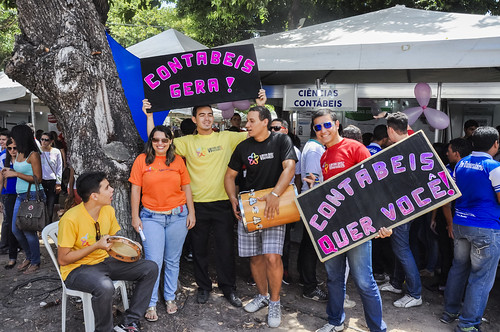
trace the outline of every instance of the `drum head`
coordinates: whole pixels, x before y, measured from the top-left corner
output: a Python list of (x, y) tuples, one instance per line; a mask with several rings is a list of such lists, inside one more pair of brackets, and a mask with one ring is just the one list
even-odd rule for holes
[(120, 236), (111, 236), (108, 238), (108, 242), (113, 243), (109, 251), (108, 250), (109, 255), (121, 261), (128, 262), (132, 262), (136, 261), (140, 259), (141, 255), (142, 246), (138, 243), (134, 241), (124, 237)]

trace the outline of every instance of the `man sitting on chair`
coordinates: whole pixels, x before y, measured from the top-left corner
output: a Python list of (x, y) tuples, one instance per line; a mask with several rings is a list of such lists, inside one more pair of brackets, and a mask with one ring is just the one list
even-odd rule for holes
[(137, 281), (129, 308), (125, 313), (122, 325), (115, 327), (114, 331), (139, 331), (139, 320), (144, 314), (150, 299), (158, 271), (155, 263), (148, 260), (139, 260), (131, 263), (119, 261), (109, 256), (107, 252), (112, 244), (107, 242), (110, 235), (115, 235), (120, 229), (111, 204), (114, 189), (110, 185), (104, 172), (89, 172), (81, 175), (77, 181), (77, 191), (84, 202), (67, 211), (61, 219), (59, 224), (58, 239), (58, 260), (63, 280), (68, 288), (85, 292), (92, 294), (92, 304), (95, 320), (95, 331), (113, 332), (113, 318), (112, 309), (113, 295), (115, 291), (113, 280), (120, 280)]

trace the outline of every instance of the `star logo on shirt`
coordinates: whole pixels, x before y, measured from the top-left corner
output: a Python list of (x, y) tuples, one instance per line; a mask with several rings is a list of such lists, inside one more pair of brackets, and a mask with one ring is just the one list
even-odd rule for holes
[(198, 157), (202, 157), (206, 155), (206, 150), (205, 152), (203, 148), (197, 148), (196, 151)]
[(259, 155), (258, 155), (254, 153), (252, 153), (249, 157), (248, 155), (248, 160), (250, 165), (257, 165), (259, 161)]

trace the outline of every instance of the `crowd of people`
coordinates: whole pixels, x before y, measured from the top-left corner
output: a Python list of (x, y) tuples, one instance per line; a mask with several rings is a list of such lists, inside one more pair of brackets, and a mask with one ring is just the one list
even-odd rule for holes
[[(155, 126), (148, 101), (143, 100), (143, 110), (147, 118), (148, 139), (143, 152), (136, 158), (130, 171), (132, 226), (138, 233), (143, 232), (146, 240), (142, 242), (145, 259), (130, 263), (117, 261), (105, 252), (111, 247), (107, 239), (121, 230), (110, 202), (114, 191), (103, 172), (84, 172), (64, 189), (83, 201), (63, 214), (59, 224), (58, 255), (62, 277), (69, 288), (92, 293), (96, 331), (113, 331), (112, 303), (113, 279), (136, 281), (130, 307), (116, 331), (139, 331), (141, 317), (151, 322), (157, 321), (160, 281), (163, 272), (163, 297), (168, 315), (177, 313), (176, 292), (183, 246), (189, 242), (197, 288), (196, 300), (200, 305), (208, 302), (213, 287), (209, 272), (210, 236), (214, 237), (217, 284), (230, 305), (252, 313), (268, 306), (268, 326), (277, 328), (281, 323), (280, 291), (282, 283), (289, 283), (290, 238), (291, 224), (276, 226), (249, 233), (244, 228), (237, 193), (271, 188), (271, 192), (256, 198), (265, 203), (264, 216), (271, 219), (279, 214), (280, 198), (290, 184), (294, 184), (303, 193), (413, 134), (406, 115), (400, 112), (381, 115), (387, 124), (378, 125), (370, 135), (363, 135), (357, 127), (351, 125), (342, 130), (335, 113), (329, 110), (317, 110), (311, 117), (310, 138), (302, 147), (290, 132), (288, 122), (283, 119), (272, 119), (266, 104), (265, 90), (260, 90), (255, 105), (248, 110), (245, 131), (241, 127), (241, 117), (235, 114), (231, 119), (231, 129), (224, 131), (213, 131), (213, 111), (209, 104), (193, 107), (191, 120), (181, 125), (181, 134), (164, 125)], [(455, 331), (480, 331), (481, 320), (495, 276), (500, 256), (500, 190), (499, 133), (494, 127), (480, 127), (474, 120), (465, 122), (465, 136), (434, 147), (463, 194), (460, 198), (412, 221), (392, 229), (380, 228), (376, 237), (326, 261), (327, 293), (321, 288), (316, 276), (317, 258), (311, 238), (304, 231), (296, 260), (303, 298), (326, 303), (327, 322), (317, 332), (343, 331), (346, 307), (357, 305), (346, 295), (346, 283), (350, 274), (359, 292), (369, 331), (387, 331), (382, 312), (381, 291), (402, 294), (392, 305), (399, 308), (410, 308), (422, 305), (422, 277), (435, 277), (436, 282), (425, 286), (444, 292), (445, 300), (441, 321), (446, 324), (459, 320)], [(2, 234), (10, 257), (5, 269), (15, 268), (19, 246), (27, 257), (16, 269), (27, 274), (37, 271), (40, 265), (40, 249), (36, 232), (21, 231), (14, 225), (20, 201), (38, 192), (46, 201), (52, 220), (65, 162), (64, 154), (54, 147), (55, 136), (42, 132), (38, 146), (32, 130), (25, 124), (0, 133), (3, 191), (4, 219)], [(235, 224), (236, 225), (238, 257), (247, 257), (257, 294), (245, 306), (237, 294), (234, 249)]]

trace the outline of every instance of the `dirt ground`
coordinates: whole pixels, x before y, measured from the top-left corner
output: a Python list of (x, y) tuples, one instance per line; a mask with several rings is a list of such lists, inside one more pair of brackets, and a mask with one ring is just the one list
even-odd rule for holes
[[(61, 306), (53, 303), (61, 298), (60, 279), (41, 241), (42, 267), (37, 273), (27, 276), (20, 273), (15, 269), (9, 270), (0, 267), (0, 298), (2, 299), (0, 307), (0, 331), (61, 331)], [(163, 304), (158, 305), (159, 321), (152, 323), (142, 320), (142, 330), (151, 332), (170, 331), (235, 331), (272, 330), (266, 326), (267, 308), (251, 315), (240, 308), (234, 308), (226, 300), (215, 286), (208, 303), (201, 305), (196, 302), (196, 286), (194, 281), (192, 264), (182, 259), (181, 266), (179, 301), (179, 312), (173, 315), (167, 315)], [(455, 325), (446, 325), (439, 322), (439, 316), (442, 312), (443, 296), (440, 292), (433, 292), (423, 287), (423, 306), (407, 309), (395, 308), (391, 303), (400, 296), (392, 293), (382, 293), (384, 313), (384, 319), (388, 326), (388, 331), (452, 331)], [(297, 283), (298, 277), (295, 264), (298, 247), (298, 242), (292, 242), (290, 265), (290, 273), (294, 283), (283, 285), (281, 292), (282, 314), (282, 325), (275, 331), (313, 331), (326, 323), (325, 303), (320, 303), (302, 298), (301, 288)], [(353, 309), (346, 309), (345, 332), (367, 331), (360, 299), (352, 280), (349, 280), (347, 293), (357, 304)], [(497, 273), (497, 281), (491, 294), (485, 316), (488, 321), (481, 326), (485, 332), (500, 331), (500, 279)], [(256, 288), (246, 284), (249, 273), (248, 261), (237, 258), (237, 291), (245, 305), (256, 293)], [(67, 309), (67, 331), (84, 331), (82, 305), (70, 299)], [(327, 280), (323, 264), (318, 264), (318, 275), (320, 280)], [(117, 295), (115, 322), (118, 323), (122, 308)], [(292, 234), (292, 239), (299, 239), (300, 227), (296, 227)], [(9, 256), (1, 255), (0, 262), (2, 266), (6, 264)], [(431, 278), (422, 278), (424, 285), (432, 283)], [(40, 306), (41, 301), (49, 304), (44, 307)], [(25, 256), (21, 253), (18, 262)]]

